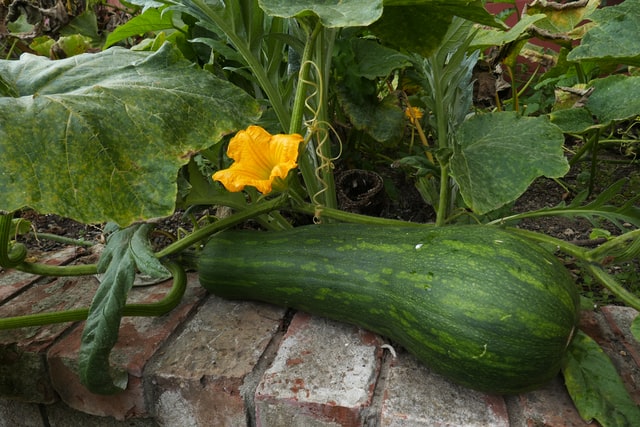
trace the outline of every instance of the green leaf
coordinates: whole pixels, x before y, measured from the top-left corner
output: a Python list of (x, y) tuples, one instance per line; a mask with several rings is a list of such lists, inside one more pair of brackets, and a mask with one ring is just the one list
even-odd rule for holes
[(102, 36), (98, 28), (97, 17), (94, 10), (89, 8), (77, 16), (60, 30), (60, 34), (64, 36), (70, 36), (76, 34), (82, 35), (89, 38), (97, 46), (102, 40)]
[(640, 77), (634, 77), (622, 75), (614, 75), (605, 78), (593, 80), (591, 84), (595, 89), (589, 98), (585, 106), (598, 120), (601, 126), (607, 126), (616, 121), (632, 118), (640, 114)]
[(129, 292), (135, 279), (136, 265), (130, 246), (130, 242), (141, 225), (135, 225), (125, 229), (114, 232), (109, 238), (98, 264), (98, 272), (104, 272), (101, 283), (93, 299), (83, 332), (78, 359), (79, 375), (81, 382), (92, 392), (98, 394), (113, 394), (125, 389), (127, 384), (127, 374), (123, 372), (115, 372), (110, 368), (109, 357), (111, 350), (117, 341), (122, 312)]
[(544, 14), (536, 14), (534, 15), (525, 15), (511, 28), (506, 31), (502, 31), (494, 29), (479, 29), (474, 39), (471, 44), (471, 47), (478, 48), (482, 47), (499, 46), (519, 40), (524, 36), (528, 38), (527, 33), (533, 24), (546, 18)]
[(537, 27), (548, 31), (551, 33), (565, 33), (569, 32), (578, 26), (594, 12), (600, 4), (600, 0), (590, 0), (586, 3), (578, 2), (572, 5), (547, 2), (535, 2), (528, 5), (526, 13), (530, 15), (541, 13), (545, 14), (547, 19), (536, 24)]
[(595, 24), (584, 36), (580, 45), (571, 51), (568, 56), (569, 61), (605, 61), (640, 66), (640, 24), (640, 0), (626, 0), (618, 5), (602, 8), (595, 11), (589, 17)]
[(130, 245), (130, 250), (138, 270), (141, 275), (148, 276), (155, 279), (168, 279), (171, 275), (156, 256), (150, 244), (148, 236), (153, 227), (151, 224), (144, 224), (138, 227), (131, 238)]
[(564, 138), (562, 132), (545, 117), (523, 117), (514, 112), (502, 112), (476, 115), (462, 123), (457, 135), (458, 141), (451, 159), (451, 171), (459, 186), (464, 200), (473, 211), (479, 214), (484, 214), (498, 208), (520, 196), (528, 187), (534, 179), (540, 176), (555, 177), (563, 176), (570, 168), (563, 152)]
[(338, 93), (338, 98), (342, 106), (355, 128), (366, 132), (377, 141), (382, 142), (392, 142), (397, 140), (401, 135), (404, 123), (404, 113), (397, 104), (397, 98), (394, 96), (388, 96), (380, 101), (374, 97), (368, 97), (354, 96), (353, 91), (349, 91), (348, 88), (339, 88)]
[(352, 47), (355, 54), (355, 63), (351, 63), (348, 71), (358, 76), (373, 80), (379, 77), (387, 77), (395, 70), (401, 69), (410, 66), (411, 62), (409, 57), (395, 50), (385, 47), (374, 41), (365, 39), (355, 38), (351, 40)]
[(569, 109), (558, 110), (550, 113), (549, 115), (550, 121), (561, 129), (564, 133), (573, 134), (582, 134), (590, 130), (595, 127), (600, 127), (594, 121), (592, 114), (585, 108), (567, 108)]
[(59, 61), (24, 54), (19, 61), (0, 61), (0, 73), (11, 88), (16, 88), (20, 97), (0, 97), (0, 162), (2, 166), (0, 186), (3, 190), (0, 210), (13, 211), (28, 206), (42, 213), (53, 213), (87, 223), (113, 221), (123, 226), (139, 220), (170, 215), (174, 211), (177, 188), (176, 180), (180, 167), (187, 163), (192, 153), (217, 143), (223, 136), (246, 126), (260, 116), (257, 103), (237, 87), (195, 67), (167, 44), (152, 53), (113, 48), (97, 54), (86, 54)]
[(384, 0), (384, 4), (385, 8), (389, 6), (407, 6), (405, 14), (411, 14), (415, 6), (427, 6), (440, 9), (443, 12), (477, 23), (489, 26), (501, 28), (505, 27), (504, 23), (486, 10), (484, 6), (485, 1), (477, 0), (459, 0), (455, 1), (447, 0)]
[(637, 341), (640, 341), (640, 315), (637, 315), (632, 322), (631, 327), (630, 325), (630, 330), (632, 334)]
[(598, 344), (582, 331), (578, 331), (567, 351), (563, 373), (567, 389), (582, 418), (588, 422), (595, 419), (604, 427), (623, 427), (635, 425), (640, 418), (640, 409), (630, 397), (619, 375), (608, 356), (604, 353)]
[(103, 49), (105, 49), (120, 41), (130, 37), (142, 35), (148, 32), (155, 32), (174, 28), (173, 19), (173, 12), (169, 10), (165, 11), (154, 8), (149, 8), (139, 15), (120, 25), (108, 36)]
[(382, 14), (382, 0), (330, 0), (321, 2), (309, 0), (259, 0), (260, 8), (264, 10), (268, 15), (286, 18), (296, 17), (300, 17), (308, 15), (317, 15), (324, 26), (331, 28), (339, 28), (359, 26), (366, 26), (379, 19)]
[(428, 56), (439, 46), (451, 23), (453, 16), (449, 12), (429, 6), (415, 6), (410, 8), (399, 6), (385, 6), (382, 18), (370, 26), (371, 31), (381, 39), (383, 43), (392, 47), (417, 53), (423, 56)]

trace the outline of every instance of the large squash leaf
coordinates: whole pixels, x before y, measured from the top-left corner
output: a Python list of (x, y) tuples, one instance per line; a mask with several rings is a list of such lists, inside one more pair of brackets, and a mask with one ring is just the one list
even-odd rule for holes
[(294, 17), (299, 17), (312, 14), (317, 15), (324, 26), (332, 28), (350, 27), (357, 26), (366, 26), (379, 19), (382, 14), (382, 0), (333, 0), (321, 2), (308, 0), (259, 0), (260, 7), (269, 15), (287, 18)]
[(640, 77), (634, 76), (614, 75), (599, 79), (594, 80), (589, 84), (596, 89), (590, 96), (585, 106), (598, 120), (600, 124), (607, 126), (613, 122), (632, 118), (640, 114)]
[(581, 416), (586, 421), (597, 420), (603, 427), (618, 427), (636, 425), (640, 417), (640, 409), (629, 395), (618, 373), (610, 360), (597, 343), (582, 331), (578, 331), (567, 352), (563, 373), (567, 389)]
[(464, 200), (475, 213), (482, 214), (492, 211), (514, 200), (524, 192), (535, 178), (543, 175), (549, 177), (560, 177), (568, 172), (569, 166), (562, 150), (564, 139), (562, 132), (545, 117), (523, 117), (514, 112), (502, 112), (477, 115), (463, 122), (458, 133), (458, 144), (451, 159), (451, 170), (458, 184)]
[(593, 21), (594, 25), (584, 36), (580, 45), (571, 51), (568, 56), (569, 61), (603, 61), (640, 66), (640, 26), (640, 0), (627, 0), (618, 5), (607, 7), (595, 11), (588, 17)]
[(115, 48), (96, 54), (86, 54), (58, 61), (24, 54), (19, 61), (0, 61), (0, 71), (6, 87), (0, 100), (0, 161), (2, 165), (0, 210), (12, 211), (28, 206), (42, 213), (53, 213), (87, 223), (112, 221), (124, 226), (136, 221), (172, 214), (175, 205), (178, 169), (189, 161), (191, 153), (213, 145), (225, 135), (245, 126), (258, 117), (258, 106), (249, 96), (235, 86), (193, 66), (167, 44), (155, 53), (137, 52)]

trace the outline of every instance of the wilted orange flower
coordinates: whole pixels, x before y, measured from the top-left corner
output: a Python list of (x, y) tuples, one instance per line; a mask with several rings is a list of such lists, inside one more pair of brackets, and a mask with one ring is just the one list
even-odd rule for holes
[(213, 179), (222, 183), (226, 189), (232, 192), (242, 191), (247, 185), (254, 187), (263, 194), (271, 193), (274, 180), (279, 178), (284, 180), (291, 169), (297, 167), (297, 162), (299, 145), (303, 140), (303, 136), (296, 134), (282, 134), (272, 135), (259, 126), (252, 125), (245, 130), (239, 131), (231, 140), (228, 147), (227, 154), (234, 162), (229, 168), (213, 173)]
[(405, 116), (409, 119), (411, 124), (415, 124), (415, 122), (423, 117), (423, 112), (417, 107), (409, 107), (405, 109)]

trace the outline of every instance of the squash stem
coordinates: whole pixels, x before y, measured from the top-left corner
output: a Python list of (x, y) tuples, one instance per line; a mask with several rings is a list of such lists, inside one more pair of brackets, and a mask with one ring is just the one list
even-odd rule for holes
[(616, 296), (620, 300), (630, 307), (640, 312), (640, 299), (632, 293), (626, 290), (616, 279), (606, 272), (602, 265), (591, 262), (586, 264), (586, 267), (591, 274), (604, 286)]
[(310, 204), (307, 203), (295, 206), (292, 208), (295, 212), (333, 219), (341, 222), (365, 224), (371, 225), (404, 226), (429, 227), (433, 226), (433, 224), (415, 223), (400, 220), (385, 218), (375, 217), (359, 214), (347, 212), (337, 209), (326, 207), (317, 207)]

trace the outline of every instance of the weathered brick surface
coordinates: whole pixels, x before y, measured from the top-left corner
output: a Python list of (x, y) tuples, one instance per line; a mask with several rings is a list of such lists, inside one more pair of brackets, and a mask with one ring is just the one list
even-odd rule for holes
[[(3, 396), (9, 396), (32, 402), (51, 403), (57, 399), (48, 374), (48, 369), (45, 353), (50, 346), (66, 332), (74, 328), (75, 324), (61, 323), (59, 324), (0, 331), (0, 371), (1, 377), (0, 386)], [(85, 307), (90, 304), (95, 285), (82, 278), (59, 278), (47, 283), (39, 282), (33, 285), (25, 292), (0, 307), (0, 317), (7, 317)]]
[[(15, 270), (2, 270), (0, 267), (0, 303), (2, 303), (8, 298), (40, 279), (41, 277)], [(74, 259), (80, 254), (76, 248), (71, 247), (55, 252), (50, 252), (42, 255), (38, 262), (50, 265), (62, 265), (68, 263)]]
[(459, 386), (450, 382), (421, 364), (412, 356), (405, 352), (400, 352), (397, 358), (391, 362), (383, 393), (384, 397), (381, 410), (380, 425), (384, 427), (468, 426), (485, 426), (508, 427), (509, 423), (506, 405), (502, 397), (490, 395)]
[(546, 426), (551, 427), (559, 426), (568, 427), (582, 427), (594, 424), (589, 424), (582, 420), (578, 413), (565, 388), (562, 377), (558, 376), (548, 385), (538, 390), (513, 396), (507, 396), (505, 399), (507, 403), (510, 417), (510, 427), (517, 427)]
[[(285, 311), (269, 305), (227, 301), (205, 294), (194, 275), (190, 275), (187, 295), (179, 308), (160, 318), (123, 318), (119, 341), (111, 356), (112, 366), (127, 371), (130, 385), (123, 394), (105, 397), (90, 394), (77, 382), (77, 354), (82, 324), (61, 324), (0, 332), (0, 426), (58, 426), (93, 425), (105, 427), (136, 426), (308, 426), (312, 427), (391, 426), (441, 426), (580, 427), (588, 425), (580, 418), (565, 389), (561, 377), (540, 390), (509, 397), (492, 396), (462, 388), (431, 372), (400, 348), (397, 359), (381, 347), (382, 339), (358, 328), (297, 312), (283, 337), (282, 327)], [(97, 285), (94, 278), (41, 279), (10, 271), (0, 272), (0, 295), (8, 300), (0, 306), (0, 317), (88, 306)], [(582, 315), (581, 328), (599, 343), (615, 364), (633, 398), (640, 404), (640, 344), (628, 331), (637, 311), (628, 308), (608, 306)], [(170, 284), (132, 290), (132, 300), (150, 302), (163, 297)], [(63, 253), (49, 261), (55, 263), (68, 262), (75, 254)], [(56, 402), (40, 406), (32, 402)]]
[(40, 411), (37, 405), (10, 399), (0, 398), (0, 427), (41, 427), (44, 425)]
[(629, 307), (606, 306), (599, 311), (582, 313), (581, 324), (583, 330), (598, 343), (611, 360), (623, 379), (626, 387), (632, 398), (640, 405), (640, 368), (638, 354), (640, 354), (640, 344), (630, 333), (630, 325), (637, 312)]
[(169, 342), (147, 367), (145, 374), (146, 385), (155, 417), (163, 425), (219, 426), (223, 427), (246, 426), (249, 408), (243, 395), (243, 386), (269, 344), (282, 325), (285, 310), (264, 304), (231, 302), (212, 296), (199, 309), (197, 313), (183, 325), (182, 331)]
[[(160, 317), (124, 317), (121, 323), (118, 341), (112, 351), (110, 360), (114, 369), (126, 372), (128, 376), (128, 387), (120, 394), (106, 396), (89, 393), (79, 380), (77, 373), (77, 365), (78, 351), (82, 334), (82, 328), (78, 327), (51, 347), (48, 353), (48, 359), (53, 386), (63, 401), (73, 408), (94, 415), (109, 416), (119, 419), (148, 416), (148, 409), (145, 402), (142, 378), (144, 366), (162, 344), (185, 319), (204, 293), (195, 276), (190, 274), (187, 291), (180, 305), (168, 314)], [(164, 284), (147, 287), (134, 288), (130, 293), (128, 302), (137, 303), (151, 303), (164, 297), (171, 285), (170, 281)]]
[(256, 425), (260, 427), (281, 426), (358, 426), (364, 424), (364, 412), (372, 402), (376, 381), (380, 368), (382, 342), (376, 335), (358, 328), (297, 312), (291, 323), (271, 367), (265, 373), (256, 391), (255, 401), (256, 409)]

